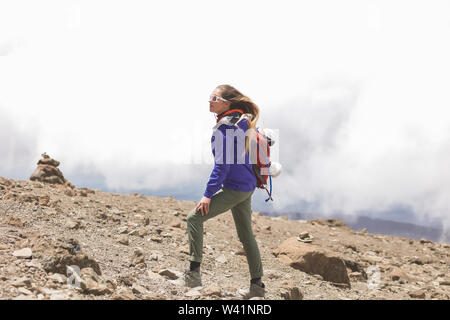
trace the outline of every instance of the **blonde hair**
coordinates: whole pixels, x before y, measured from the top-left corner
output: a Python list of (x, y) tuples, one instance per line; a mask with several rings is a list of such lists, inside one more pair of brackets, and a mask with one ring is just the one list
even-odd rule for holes
[(231, 104), (229, 109), (241, 109), (244, 113), (239, 120), (240, 121), (245, 117), (248, 121), (248, 128), (250, 131), (251, 138), (247, 134), (245, 141), (245, 152), (249, 151), (249, 139), (252, 139), (253, 137), (257, 122), (259, 118), (259, 107), (248, 97), (243, 94), (231, 85), (224, 85), (220, 85), (216, 88), (221, 92), (222, 98), (228, 100)]

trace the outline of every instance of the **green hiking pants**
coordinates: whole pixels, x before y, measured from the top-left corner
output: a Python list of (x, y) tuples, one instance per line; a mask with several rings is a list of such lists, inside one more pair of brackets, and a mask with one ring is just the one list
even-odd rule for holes
[(212, 218), (231, 209), (239, 239), (243, 245), (246, 255), (249, 267), (250, 274), (252, 279), (262, 277), (263, 271), (259, 249), (252, 230), (251, 221), (251, 198), (254, 191), (247, 192), (243, 192), (224, 187), (214, 194), (209, 205), (209, 211), (207, 215), (202, 216), (200, 210), (196, 213), (194, 208), (187, 217), (187, 230), (189, 241), (190, 261), (202, 262), (203, 236), (203, 223)]

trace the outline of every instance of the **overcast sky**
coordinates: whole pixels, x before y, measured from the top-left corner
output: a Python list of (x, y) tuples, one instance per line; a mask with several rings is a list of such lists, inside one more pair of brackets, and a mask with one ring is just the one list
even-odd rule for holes
[[(44, 150), (59, 161), (65, 176), (81, 184), (102, 185), (110, 189), (163, 191), (177, 188), (196, 200), (200, 199), (212, 167), (209, 139), (216, 118), (209, 112), (208, 97), (217, 84), (232, 84), (260, 106), (260, 126), (279, 130), (279, 159), (285, 171), (274, 182), (275, 210), (299, 208), (313, 212), (354, 214), (362, 210), (383, 211), (400, 204), (411, 208), (418, 219), (442, 218), (450, 226), (450, 174), (448, 168), (450, 153), (450, 2), (445, 1), (162, 1), (7, 1), (0, 2), (0, 176), (27, 180)], [(264, 206), (262, 190), (255, 200), (259, 209)]]

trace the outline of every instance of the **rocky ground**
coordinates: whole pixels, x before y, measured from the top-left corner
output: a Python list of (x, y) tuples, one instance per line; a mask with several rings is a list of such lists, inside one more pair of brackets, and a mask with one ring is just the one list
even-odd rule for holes
[[(188, 265), (188, 240), (186, 232), (186, 216), (194, 206), (194, 202), (132, 194), (115, 194), (67, 185), (51, 184), (35, 181), (17, 181), (0, 177), (0, 298), (5, 299), (242, 299), (241, 291), (248, 289), (249, 279), (248, 267), (242, 247), (237, 236), (230, 211), (205, 223), (204, 246), (204, 261), (202, 265), (203, 287), (191, 289), (183, 287), (182, 274)], [(265, 275), (263, 279), (267, 289), (266, 299), (450, 299), (450, 244), (389, 236), (368, 234), (364, 230), (354, 231), (339, 220), (289, 220), (284, 217), (268, 217), (253, 211), (253, 228), (261, 252)]]

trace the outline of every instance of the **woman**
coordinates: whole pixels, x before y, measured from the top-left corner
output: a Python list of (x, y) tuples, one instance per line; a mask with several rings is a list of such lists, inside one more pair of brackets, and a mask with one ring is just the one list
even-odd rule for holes
[[(259, 116), (259, 107), (247, 97), (230, 85), (220, 85), (213, 91), (209, 101), (210, 105), (210, 111), (217, 114), (216, 124), (211, 141), (213, 146), (213, 154), (215, 158), (215, 164), (202, 199), (190, 213), (187, 218), (187, 230), (190, 246), (190, 268), (185, 273), (186, 286), (193, 287), (201, 286), (200, 265), (202, 259), (203, 237), (203, 223), (207, 220), (212, 218), (231, 209), (239, 239), (243, 245), (247, 259), (251, 278), (249, 291), (247, 297), (264, 297), (265, 291), (265, 286), (262, 282), (263, 271), (260, 253), (252, 231), (251, 222), (251, 198), (256, 186), (256, 178), (253, 172), (248, 153), (251, 136), (245, 137), (245, 148), (238, 148), (235, 138), (226, 139), (227, 131), (242, 129), (244, 133), (249, 129), (254, 129)], [(234, 158), (232, 163), (227, 163), (225, 158), (227, 141), (234, 141)], [(236, 161), (238, 155), (236, 150), (245, 150), (245, 161)]]

